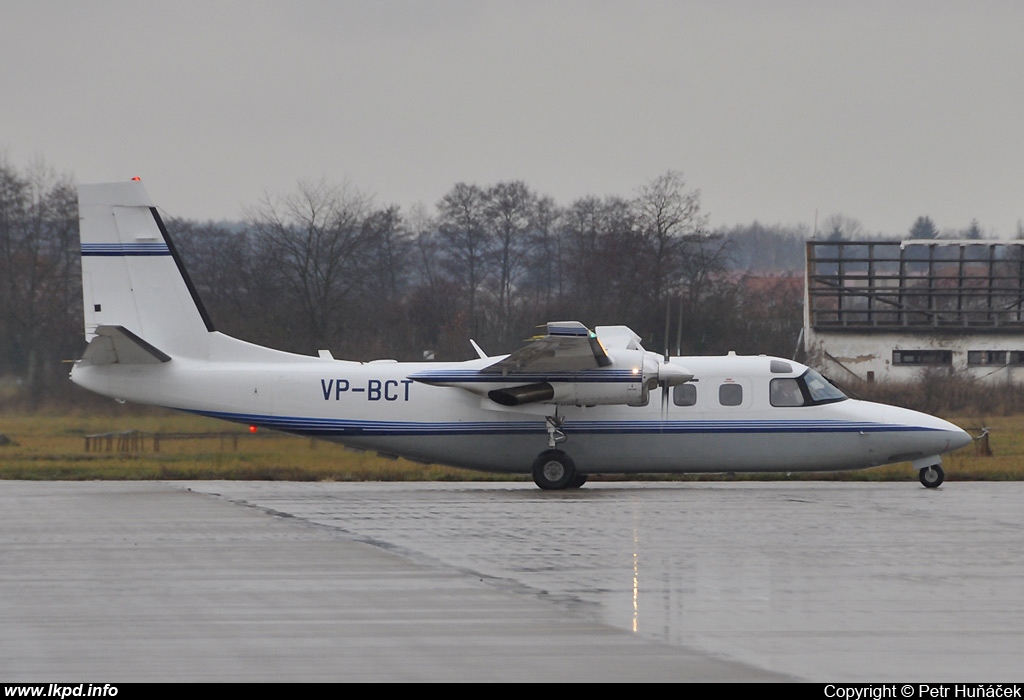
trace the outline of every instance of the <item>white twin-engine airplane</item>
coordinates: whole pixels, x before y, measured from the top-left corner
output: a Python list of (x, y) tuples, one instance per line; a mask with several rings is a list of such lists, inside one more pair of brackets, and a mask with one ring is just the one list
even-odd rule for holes
[(140, 181), (80, 186), (79, 192), (86, 350), (71, 372), (72, 381), (100, 394), (338, 442), (414, 460), (497, 472), (530, 473), (541, 489), (577, 488), (589, 474), (848, 470), (911, 461), (925, 487), (938, 487), (944, 479), (940, 455), (970, 444), (971, 436), (949, 422), (911, 410), (850, 399), (811, 368), (793, 361), (763, 356), (667, 357), (643, 349), (638, 336), (625, 326), (603, 326), (591, 331), (578, 322), (547, 323), (546, 333), (510, 355), (489, 358), (473, 343), (480, 358), (462, 362), (342, 361), (321, 350), (319, 357), (287, 353), (251, 344), (214, 331), (154, 206)]

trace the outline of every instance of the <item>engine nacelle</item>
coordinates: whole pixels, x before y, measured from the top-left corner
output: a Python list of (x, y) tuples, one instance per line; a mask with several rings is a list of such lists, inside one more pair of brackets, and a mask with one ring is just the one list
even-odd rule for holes
[(632, 404), (641, 405), (647, 402), (649, 391), (661, 385), (673, 386), (687, 381), (693, 377), (685, 368), (663, 360), (659, 355), (647, 351), (626, 349), (615, 352), (610, 366), (597, 370), (570, 373), (563, 381), (551, 380), (526, 384), (509, 386), (488, 390), (487, 395), (492, 401), (507, 406), (518, 406), (531, 403), (543, 403), (580, 406)]
[[(618, 348), (608, 353), (607, 363), (597, 368), (568, 370), (555, 366), (548, 369), (517, 372), (498, 363), (501, 373), (487, 368), (480, 370), (447, 369), (419, 372), (409, 376), (412, 380), (435, 386), (456, 387), (488, 398), (498, 404), (510, 407), (541, 403), (546, 404), (587, 406), (598, 405), (642, 405), (647, 402), (649, 391), (660, 386), (670, 387), (690, 380), (693, 376), (685, 368), (664, 359), (659, 354), (631, 348)], [(532, 358), (535, 365), (542, 365), (543, 361)]]
[(532, 403), (545, 403), (563, 405), (607, 405), (637, 403), (645, 401), (647, 391), (642, 380), (642, 374), (638, 372), (634, 380), (568, 382), (546, 382), (495, 389), (488, 392), (488, 397), (497, 403), (507, 406), (517, 406)]

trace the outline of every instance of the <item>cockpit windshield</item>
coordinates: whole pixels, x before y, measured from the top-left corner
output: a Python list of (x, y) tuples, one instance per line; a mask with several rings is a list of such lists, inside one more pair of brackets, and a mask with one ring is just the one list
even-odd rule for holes
[(833, 385), (821, 375), (813, 369), (809, 369), (801, 378), (805, 385), (812, 401), (815, 404), (828, 403), (840, 401), (844, 400), (848, 398), (844, 393)]
[(808, 369), (804, 374), (796, 378), (780, 378), (772, 379), (770, 383), (770, 402), (773, 407), (794, 407), (816, 405), (841, 401), (847, 398), (845, 394), (814, 370)]

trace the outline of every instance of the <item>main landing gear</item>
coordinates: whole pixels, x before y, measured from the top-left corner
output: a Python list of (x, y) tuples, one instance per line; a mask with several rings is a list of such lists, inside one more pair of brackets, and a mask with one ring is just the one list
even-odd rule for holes
[(546, 421), (546, 426), (548, 434), (548, 444), (551, 449), (555, 448), (558, 443), (564, 442), (567, 438), (561, 428), (564, 422), (564, 418), (560, 417), (556, 415), (550, 415), (545, 417)]
[(561, 490), (571, 488), (578, 488), (586, 482), (587, 475), (577, 473), (574, 461), (567, 454), (560, 450), (552, 449), (540, 454), (534, 462), (532, 470), (534, 480), (537, 486), (545, 490)]
[(555, 447), (568, 439), (562, 429), (565, 419), (557, 415), (557, 410), (554, 415), (545, 416), (549, 450), (541, 453), (533, 463), (532, 472), (534, 480), (537, 486), (544, 490), (560, 490), (580, 487), (587, 481), (587, 475), (578, 473), (573, 460), (563, 451)]
[(927, 488), (936, 488), (942, 484), (944, 480), (944, 471), (940, 465), (936, 464), (919, 469), (919, 477), (921, 484)]

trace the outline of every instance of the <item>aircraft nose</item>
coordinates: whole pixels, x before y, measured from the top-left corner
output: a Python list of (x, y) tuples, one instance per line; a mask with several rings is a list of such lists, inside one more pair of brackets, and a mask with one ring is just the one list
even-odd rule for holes
[(944, 453), (956, 451), (974, 442), (972, 436), (958, 426), (942, 419), (935, 417), (930, 417), (934, 423), (934, 427), (939, 430), (945, 445), (946, 446), (940, 451)]
[(873, 404), (872, 408), (875, 415), (881, 416), (893, 423), (908, 426), (916, 426), (919, 440), (918, 449), (931, 454), (945, 454), (962, 448), (974, 442), (972, 436), (955, 424), (935, 416), (906, 409)]
[(950, 446), (949, 451), (954, 451), (965, 447), (973, 442), (973, 437), (962, 429), (956, 426), (952, 426), (954, 429), (952, 436), (950, 439)]

